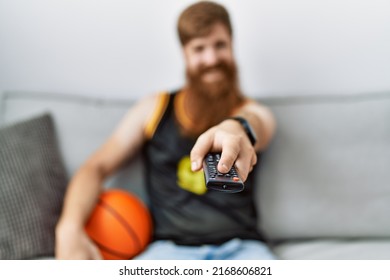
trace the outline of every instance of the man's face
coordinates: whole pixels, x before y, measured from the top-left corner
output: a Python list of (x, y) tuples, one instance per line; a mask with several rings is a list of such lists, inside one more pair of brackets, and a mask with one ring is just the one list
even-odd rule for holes
[(226, 79), (230, 79), (229, 71), (231, 71), (231, 67), (234, 67), (234, 62), (231, 37), (226, 27), (222, 23), (217, 23), (212, 27), (211, 32), (207, 36), (195, 38), (189, 41), (183, 48), (188, 75), (191, 77), (196, 77), (197, 81), (210, 86), (221, 83), (226, 82)]

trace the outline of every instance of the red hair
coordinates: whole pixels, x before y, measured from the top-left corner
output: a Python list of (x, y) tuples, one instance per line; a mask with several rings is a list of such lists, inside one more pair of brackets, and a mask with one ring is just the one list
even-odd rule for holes
[(183, 11), (178, 19), (177, 28), (180, 41), (183, 46), (187, 43), (193, 38), (207, 36), (211, 32), (211, 28), (217, 23), (222, 23), (227, 29), (230, 35), (232, 36), (232, 27), (229, 15), (226, 9), (221, 5), (213, 2), (207, 1), (201, 1), (190, 6)]

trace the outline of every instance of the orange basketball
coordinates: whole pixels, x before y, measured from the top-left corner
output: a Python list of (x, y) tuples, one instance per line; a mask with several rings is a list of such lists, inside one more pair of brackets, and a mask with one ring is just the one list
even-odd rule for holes
[(147, 208), (140, 199), (127, 191), (115, 189), (111, 189), (102, 193), (96, 207), (92, 213), (86, 225), (86, 231), (89, 236), (96, 244), (99, 248), (104, 259), (116, 260), (123, 259), (130, 259), (142, 252), (150, 241), (152, 230), (152, 222), (150, 214)]

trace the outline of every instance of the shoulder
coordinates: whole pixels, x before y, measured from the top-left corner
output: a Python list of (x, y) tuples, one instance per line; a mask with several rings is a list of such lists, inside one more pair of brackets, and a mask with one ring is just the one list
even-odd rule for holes
[(241, 104), (237, 107), (234, 110), (232, 115), (233, 115), (241, 111), (250, 111), (259, 113), (264, 114), (264, 113), (268, 114), (272, 114), (269, 108), (268, 107), (257, 100), (253, 98), (251, 98), (245, 97), (245, 98)]
[(138, 129), (145, 130), (148, 124), (156, 113), (156, 111), (161, 111), (164, 106), (165, 100), (168, 100), (167, 95), (168, 97), (168, 92), (160, 92), (154, 94), (143, 97), (136, 101), (134, 105), (129, 108), (120, 122), (119, 127), (131, 127), (134, 129)]
[(144, 127), (144, 133), (146, 138), (149, 139), (152, 137), (168, 105), (170, 97), (170, 93), (168, 92), (160, 92), (150, 97), (146, 100), (144, 100), (144, 104), (149, 107), (149, 113), (145, 120)]

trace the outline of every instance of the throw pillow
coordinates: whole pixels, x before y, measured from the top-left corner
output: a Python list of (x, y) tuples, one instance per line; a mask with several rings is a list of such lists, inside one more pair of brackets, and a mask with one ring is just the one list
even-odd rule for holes
[(63, 198), (67, 182), (66, 173), (57, 144), (52, 118), (48, 113), (0, 129), (0, 259), (28, 259), (54, 255), (55, 236), (54, 231), (62, 206)]

